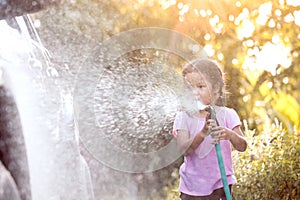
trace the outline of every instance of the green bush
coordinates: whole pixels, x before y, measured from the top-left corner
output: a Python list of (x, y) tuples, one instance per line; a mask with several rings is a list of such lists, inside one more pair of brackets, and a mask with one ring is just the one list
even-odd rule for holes
[(179, 195), (181, 194), (178, 192), (179, 180), (179, 169), (175, 169), (172, 173), (170, 179), (169, 177), (169, 182), (167, 186), (163, 187), (161, 192), (161, 196), (156, 197), (154, 200), (162, 200), (160, 199), (169, 200), (180, 200)]
[(267, 121), (262, 133), (257, 134), (255, 131), (248, 130), (246, 126), (245, 135), (248, 142), (248, 147), (246, 152), (242, 153), (235, 151), (233, 153), (233, 161), (238, 182), (233, 189), (235, 198), (238, 199), (248, 200), (259, 199), (272, 199), (277, 200), (300, 199), (300, 164), (299, 160), (300, 154), (300, 147), (299, 132), (289, 133), (283, 129), (280, 123), (276, 119), (274, 123)]
[[(253, 130), (248, 130), (246, 122), (245, 125), (245, 137), (247, 138), (248, 146), (247, 150), (242, 153), (237, 151), (233, 151), (233, 163), (235, 170), (235, 174), (237, 178), (238, 182), (233, 188), (234, 199), (239, 200), (291, 200), (300, 199), (300, 164), (299, 160), (300, 156), (300, 145), (299, 132), (289, 133), (283, 129), (281, 124), (276, 119), (274, 123), (268, 121), (266, 122), (262, 132), (258, 134)], [(177, 171), (173, 173), (170, 179), (169, 185), (163, 188), (163, 192), (166, 200), (179, 200), (179, 194), (177, 190), (179, 182), (178, 168)]]

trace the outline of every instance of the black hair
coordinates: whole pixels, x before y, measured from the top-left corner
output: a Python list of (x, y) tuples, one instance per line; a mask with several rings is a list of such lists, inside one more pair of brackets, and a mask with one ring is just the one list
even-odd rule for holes
[(224, 106), (225, 104), (225, 97), (224, 99), (225, 91), (225, 86), (224, 75), (219, 65), (216, 61), (206, 58), (198, 58), (189, 62), (183, 67), (182, 72), (183, 77), (184, 77), (189, 73), (196, 72), (200, 73), (204, 75), (206, 80), (212, 85), (214, 92), (216, 89), (219, 93), (219, 99), (216, 100), (215, 104), (219, 106)]

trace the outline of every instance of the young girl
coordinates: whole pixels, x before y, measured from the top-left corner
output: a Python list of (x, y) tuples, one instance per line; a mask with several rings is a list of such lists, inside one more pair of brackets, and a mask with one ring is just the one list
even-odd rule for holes
[[(184, 66), (182, 73), (186, 82), (191, 88), (196, 98), (200, 105), (205, 105), (199, 107), (199, 111), (195, 116), (186, 111), (180, 111), (175, 118), (173, 130), (176, 136), (179, 149), (184, 153), (184, 162), (180, 168), (180, 182), (179, 191), (181, 192), (180, 197), (183, 200), (215, 200), (226, 199), (219, 168), (218, 161), (214, 145), (215, 142), (219, 142), (221, 147), (224, 164), (228, 183), (230, 187), (236, 182), (232, 166), (231, 149), (231, 145), (237, 150), (242, 152), (246, 150), (247, 144), (242, 132), (240, 119), (235, 110), (225, 107), (223, 98), (225, 85), (224, 87), (223, 73), (217, 63), (209, 59), (196, 59)], [(209, 105), (213, 106), (219, 125), (217, 125), (216, 121), (209, 118), (209, 112), (204, 108)]]

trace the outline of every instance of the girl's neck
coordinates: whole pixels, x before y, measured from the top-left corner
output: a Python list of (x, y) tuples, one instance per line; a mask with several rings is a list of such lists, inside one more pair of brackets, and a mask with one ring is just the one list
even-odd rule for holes
[(215, 112), (218, 112), (221, 108), (221, 106), (214, 105), (213, 107), (215, 110)]

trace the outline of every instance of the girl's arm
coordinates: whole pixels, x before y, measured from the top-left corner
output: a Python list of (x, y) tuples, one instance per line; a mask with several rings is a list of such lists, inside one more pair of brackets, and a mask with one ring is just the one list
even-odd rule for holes
[(229, 131), (230, 135), (229, 140), (230, 138), (230, 141), (235, 149), (241, 152), (244, 152), (247, 148), (247, 142), (241, 129), (240, 126), (237, 126), (233, 128), (233, 130), (228, 129), (227, 131)]
[(205, 137), (204, 132), (203, 134), (201, 130), (198, 134), (196, 134), (194, 138), (190, 138), (189, 136), (189, 132), (186, 130), (178, 130), (177, 133), (177, 144), (180, 151), (181, 152), (186, 156), (192, 154), (200, 144), (201, 144)]
[(216, 126), (215, 121), (213, 120), (207, 120), (205, 125), (202, 130), (198, 133), (192, 138), (190, 138), (189, 132), (186, 130), (177, 130), (177, 144), (179, 148), (180, 151), (184, 153), (185, 156), (192, 154), (198, 147), (209, 133), (209, 129), (212, 127)]
[(247, 143), (245, 137), (244, 139), (243, 133), (240, 127), (241, 126), (237, 126), (232, 129), (232, 130), (225, 127), (222, 127), (220, 132), (220, 136), (219, 136), (218, 140), (230, 140), (230, 141), (235, 149), (241, 152), (243, 152), (245, 151), (247, 147)]

